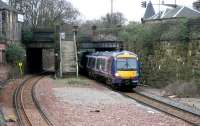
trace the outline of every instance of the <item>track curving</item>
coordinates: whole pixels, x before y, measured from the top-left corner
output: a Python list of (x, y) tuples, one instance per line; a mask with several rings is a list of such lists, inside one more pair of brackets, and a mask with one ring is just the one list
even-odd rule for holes
[[(16, 89), (13, 96), (13, 106), (14, 106), (17, 118), (18, 125), (21, 126), (30, 126), (39, 125), (37, 124), (44, 126), (53, 126), (53, 125), (46, 115), (44, 111), (42, 110), (40, 105), (37, 99), (35, 91), (35, 87), (37, 84), (44, 76), (30, 76), (32, 77), (27, 77)], [(35, 118), (32, 114), (36, 115)], [(37, 118), (37, 122), (36, 120)]]

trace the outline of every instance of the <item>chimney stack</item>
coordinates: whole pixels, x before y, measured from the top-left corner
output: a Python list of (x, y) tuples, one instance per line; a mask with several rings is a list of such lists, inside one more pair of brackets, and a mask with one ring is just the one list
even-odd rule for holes
[(200, 0), (195, 1), (197, 2), (193, 2), (193, 8), (199, 11), (200, 11)]
[(94, 25), (92, 27), (92, 37), (95, 38), (96, 36), (96, 31), (97, 27), (98, 26)]

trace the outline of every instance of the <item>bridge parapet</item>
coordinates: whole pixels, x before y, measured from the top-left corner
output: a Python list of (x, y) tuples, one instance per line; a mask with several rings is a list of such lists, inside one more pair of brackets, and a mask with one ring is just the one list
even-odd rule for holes
[(22, 40), (24, 44), (28, 47), (33, 48), (54, 48), (55, 46), (56, 39), (55, 34), (56, 33), (54, 29), (52, 28), (36, 28), (38, 29), (33, 29), (30, 31), (23, 31)]

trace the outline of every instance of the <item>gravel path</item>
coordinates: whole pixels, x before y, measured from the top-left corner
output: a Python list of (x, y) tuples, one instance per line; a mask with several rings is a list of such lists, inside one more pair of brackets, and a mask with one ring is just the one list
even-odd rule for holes
[(95, 83), (94, 81), (89, 81), (90, 85), (78, 86), (70, 86), (72, 85), (53, 83), (56, 82), (48, 78), (44, 78), (46, 79), (41, 80), (39, 85), (37, 87), (37, 96), (41, 102), (41, 104), (49, 117), (53, 122), (55, 126), (112, 126), (188, 126), (190, 125), (176, 118), (167, 115), (140, 104), (115, 92), (111, 91), (104, 87)]

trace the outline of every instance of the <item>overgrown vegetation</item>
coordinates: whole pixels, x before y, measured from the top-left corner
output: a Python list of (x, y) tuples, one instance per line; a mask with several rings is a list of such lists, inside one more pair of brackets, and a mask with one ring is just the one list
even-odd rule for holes
[(144, 84), (151, 85), (155, 87), (163, 87), (169, 84), (180, 82), (179, 84), (184, 83), (190, 82), (195, 85), (200, 90), (199, 82), (200, 74), (200, 62), (199, 64), (200, 59), (198, 59), (199, 55), (199, 41), (191, 41), (190, 34), (188, 24), (188, 19), (176, 19), (178, 20), (162, 22), (141, 24), (133, 22), (126, 26), (120, 34), (120, 35), (126, 43), (125, 44), (126, 49), (131, 50), (139, 55), (142, 66), (142, 83)]
[(179, 82), (175, 82), (166, 86), (165, 88), (165, 92), (164, 95), (166, 96), (175, 95), (179, 97), (199, 97), (200, 95), (199, 88), (200, 90), (200, 84), (199, 86), (198, 82), (193, 81), (187, 82), (181, 81), (183, 82), (177, 81)]
[(6, 57), (7, 63), (12, 64), (10, 65), (14, 65), (19, 62), (23, 62), (25, 57), (25, 49), (19, 44), (13, 44), (9, 45), (9, 46), (6, 50)]
[(65, 85), (76, 86), (82, 86), (80, 85), (84, 86), (89, 85), (91, 82), (87, 79), (83, 77), (75, 78), (77, 77), (71, 77), (69, 78), (56, 80), (56, 84), (57, 83)]
[[(16, 78), (20, 77), (23, 73), (22, 74), (24, 67), (23, 63), (24, 64), (25, 56), (25, 50), (22, 45), (18, 44), (11, 44), (6, 50), (6, 57), (7, 63), (11, 65), (12, 67), (12, 69), (9, 74), (9, 78)], [(22, 64), (21, 68), (19, 68), (19, 63), (22, 63)]]
[(22, 42), (25, 43), (25, 44), (30, 42), (33, 38), (33, 32), (31, 31), (23, 31), (22, 34)]
[(5, 35), (2, 35), (1, 33), (0, 37), (0, 41), (5, 41), (6, 39)]

